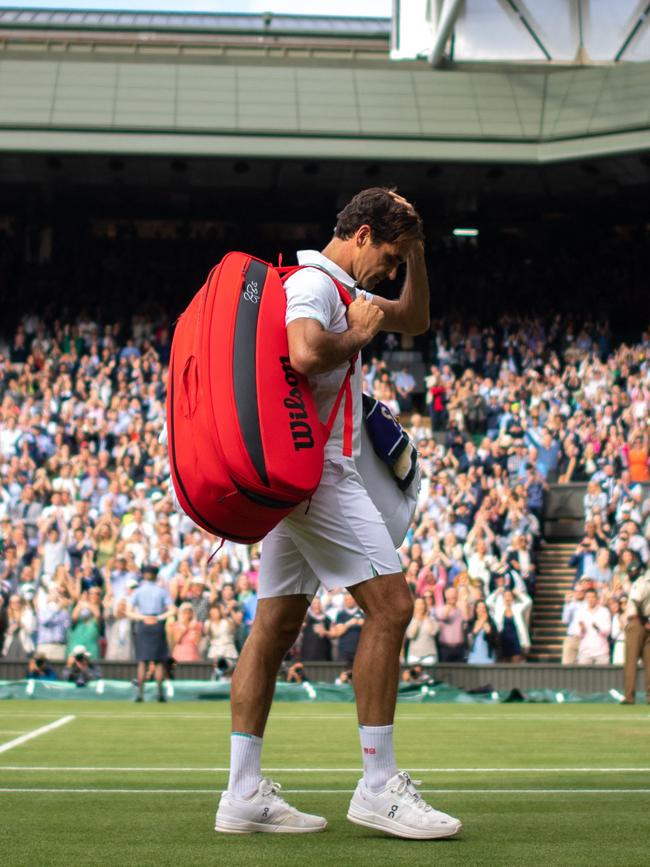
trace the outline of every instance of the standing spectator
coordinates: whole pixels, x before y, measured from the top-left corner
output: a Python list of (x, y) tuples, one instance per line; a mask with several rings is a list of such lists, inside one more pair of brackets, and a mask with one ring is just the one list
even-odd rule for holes
[(465, 657), (466, 643), (466, 632), (467, 618), (459, 604), (458, 589), (454, 586), (445, 588), (444, 595), (444, 604), (436, 607), (435, 615), (439, 623), (438, 645), (440, 662), (463, 662)]
[(486, 601), (488, 609), (492, 615), (499, 634), (500, 661), (510, 663), (522, 663), (530, 648), (530, 640), (526, 620), (526, 615), (532, 603), (531, 599), (525, 593), (509, 590), (505, 590), (500, 587), (489, 596)]
[(331, 620), (328, 615), (323, 612), (321, 601), (319, 597), (315, 596), (306, 616), (302, 634), (301, 656), (302, 662), (319, 661), (332, 661), (331, 635)]
[(222, 609), (219, 603), (215, 602), (210, 606), (208, 618), (203, 625), (203, 634), (206, 640), (206, 657), (216, 663), (220, 660), (225, 660), (234, 664), (239, 655), (234, 641), (236, 628), (234, 622), (223, 614)]
[(624, 686), (625, 697), (623, 703), (628, 704), (634, 704), (636, 697), (636, 684), (638, 660), (642, 660), (645, 671), (645, 685), (648, 704), (650, 701), (650, 571), (646, 571), (644, 575), (636, 579), (630, 592), (626, 610), (627, 620), (625, 628), (625, 653)]
[(2, 650), (2, 656), (9, 660), (25, 660), (34, 652), (34, 643), (32, 637), (35, 630), (36, 620), (31, 605), (18, 594), (12, 594), (7, 609), (7, 623)]
[(344, 608), (337, 614), (335, 623), (331, 630), (332, 636), (338, 639), (338, 658), (348, 666), (352, 666), (356, 652), (365, 618), (363, 612), (356, 602), (352, 594), (346, 592), (344, 598)]
[(430, 376), (426, 377), (427, 393), (427, 403), (430, 413), (432, 429), (433, 432), (444, 430), (446, 419), (446, 389), (436, 367), (432, 367)]
[(113, 609), (111, 599), (109, 596), (104, 605), (104, 618), (106, 630), (106, 644), (105, 659), (118, 661), (132, 661), (135, 657), (133, 633), (133, 625), (128, 616), (127, 601), (125, 597), (119, 597)]
[(66, 646), (67, 632), (71, 623), (70, 613), (58, 588), (54, 584), (48, 593), (43, 605), (39, 606), (37, 617), (37, 653), (51, 661), (64, 662), (66, 657)]
[(102, 620), (101, 601), (101, 591), (96, 587), (91, 597), (89, 590), (82, 592), (79, 600), (73, 609), (71, 615), (71, 621), (72, 627), (68, 635), (68, 653), (73, 655), (73, 649), (79, 646), (84, 648), (94, 660), (99, 657), (99, 647), (100, 629)]
[(491, 664), (495, 662), (498, 649), (498, 634), (495, 623), (490, 616), (484, 600), (479, 600), (476, 604), (474, 617), (469, 626), (469, 645), (468, 664)]
[(631, 481), (634, 483), (650, 482), (649, 456), (648, 447), (648, 434), (637, 433), (632, 437), (628, 453), (628, 457)]
[(611, 618), (610, 644), (611, 648), (611, 662), (615, 665), (624, 665), (625, 657), (625, 630), (626, 616), (625, 611), (619, 600), (615, 598), (611, 598), (608, 604), (610, 612)]
[(578, 625), (581, 637), (578, 652), (578, 665), (605, 665), (610, 663), (610, 655), (609, 638), (611, 630), (611, 617), (608, 609), (599, 603), (598, 595), (595, 589), (591, 588), (586, 590), (585, 598), (586, 604), (578, 614)]
[(408, 365), (404, 365), (400, 369), (394, 376), (394, 381), (397, 400), (400, 412), (410, 412), (413, 407), (413, 399), (412, 395), (416, 385), (415, 380), (410, 371)]
[(581, 581), (576, 586), (574, 590), (566, 594), (562, 614), (562, 622), (566, 627), (566, 633), (562, 647), (562, 664), (573, 665), (577, 663), (581, 634), (578, 622), (578, 616), (586, 604), (585, 599), (585, 581)]
[(179, 609), (177, 622), (173, 624), (172, 631), (174, 646), (172, 655), (175, 662), (195, 662), (200, 661), (199, 645), (202, 633), (202, 627), (195, 617), (191, 602), (183, 602)]
[(127, 608), (129, 619), (136, 621), (135, 641), (136, 647), (136, 658), (138, 662), (136, 702), (143, 702), (144, 683), (147, 663), (155, 663), (155, 675), (158, 687), (158, 702), (164, 702), (165, 698), (163, 693), (164, 667), (169, 655), (165, 631), (165, 621), (174, 614), (175, 610), (171, 597), (166, 589), (156, 584), (157, 572), (154, 566), (144, 566), (143, 571), (143, 584), (134, 591), (128, 602)]
[(408, 665), (420, 664), (425, 665), (434, 665), (438, 660), (437, 648), (435, 638), (439, 631), (439, 625), (435, 619), (430, 616), (425, 600), (421, 598), (416, 598), (414, 604), (413, 617), (406, 631), (405, 637), (408, 642), (408, 653), (406, 661)]

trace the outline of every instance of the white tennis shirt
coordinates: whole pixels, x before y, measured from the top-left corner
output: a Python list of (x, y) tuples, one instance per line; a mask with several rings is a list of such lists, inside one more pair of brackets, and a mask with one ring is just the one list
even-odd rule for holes
[[(301, 318), (311, 318), (316, 320), (328, 331), (338, 333), (347, 330), (346, 308), (341, 300), (335, 284), (325, 271), (334, 276), (349, 292), (353, 299), (361, 292), (368, 298), (372, 298), (371, 294), (357, 288), (355, 280), (331, 260), (314, 250), (303, 250), (296, 253), (299, 265), (313, 265), (318, 267), (303, 269), (290, 276), (284, 284), (287, 300), (286, 324)], [(354, 459), (360, 452), (360, 435), (362, 420), (362, 387), (361, 362), (359, 357), (351, 381), (353, 403), (353, 421), (352, 458), (343, 457), (344, 401), (340, 407), (330, 437), (325, 449), (325, 459), (339, 463)], [(326, 422), (348, 368), (348, 361), (332, 371), (307, 377), (309, 382), (321, 421)]]

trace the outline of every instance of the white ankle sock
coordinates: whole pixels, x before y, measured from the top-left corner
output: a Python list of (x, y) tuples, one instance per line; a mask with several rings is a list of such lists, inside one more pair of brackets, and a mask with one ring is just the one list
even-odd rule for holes
[(360, 725), (359, 729), (362, 751), (364, 774), (364, 783), (370, 791), (377, 793), (383, 790), (388, 780), (396, 774), (398, 770), (394, 756), (393, 741), (393, 725), (383, 726), (366, 726)]
[(228, 790), (235, 798), (248, 799), (256, 792), (261, 778), (261, 752), (263, 742), (262, 738), (246, 733), (232, 732), (231, 738), (230, 772)]

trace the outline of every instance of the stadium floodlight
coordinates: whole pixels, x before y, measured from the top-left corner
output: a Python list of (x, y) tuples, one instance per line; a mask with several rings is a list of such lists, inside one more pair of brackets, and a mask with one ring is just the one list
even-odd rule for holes
[(477, 237), (479, 234), (479, 228), (464, 228), (460, 227), (458, 228), (454, 228), (452, 232), (454, 236), (459, 237)]

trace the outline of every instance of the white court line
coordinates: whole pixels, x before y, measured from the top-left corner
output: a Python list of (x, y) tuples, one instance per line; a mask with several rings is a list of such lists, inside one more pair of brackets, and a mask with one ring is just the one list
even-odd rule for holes
[(23, 744), (35, 738), (47, 733), (68, 723), (75, 719), (75, 715), (67, 715), (49, 724), (22, 735), (10, 741), (0, 745), (0, 754)]
[[(494, 721), (563, 721), (567, 720), (590, 721), (621, 721), (617, 711), (613, 711), (611, 715), (551, 714), (476, 714), (441, 714), (401, 715), (398, 707), (397, 722), (408, 721)], [(230, 720), (230, 713), (215, 713), (149, 712), (140, 708), (130, 713), (77, 712), (76, 716), (80, 718), (101, 719), (115, 719), (140, 722), (145, 722), (151, 718), (184, 719)], [(270, 721), (278, 720), (288, 720), (306, 722), (314, 720), (336, 720), (349, 721), (356, 718), (354, 707), (349, 714), (326, 715), (322, 714), (294, 715), (271, 712)], [(0, 717), (22, 718), (52, 716), (45, 712), (0, 712)], [(644, 712), (631, 714), (627, 707), (623, 712), (625, 720), (650, 720), (650, 714)], [(494, 705), (495, 709), (503, 705)]]
[[(543, 767), (515, 768), (504, 767), (498, 768), (459, 768), (440, 767), (436, 768), (411, 768), (409, 772), (418, 773), (564, 773), (650, 773), (650, 768), (626, 767), (604, 767), (600, 768), (588, 767), (559, 767), (555, 768)], [(55, 772), (130, 772), (148, 773), (152, 772), (177, 773), (203, 773), (228, 772), (230, 767), (166, 767), (86, 766), (0, 766), (0, 771)], [(349, 773), (359, 774), (363, 771), (360, 767), (336, 768), (331, 767), (313, 768), (264, 767), (263, 771), (271, 773)]]
[[(31, 788), (1, 787), (0, 794), (30, 793), (85, 794), (175, 794), (183, 795), (194, 794), (209, 794), (213, 796), (217, 794), (216, 789), (190, 789), (168, 788), (149, 789), (145, 788), (136, 789), (128, 788)], [(426, 794), (461, 794), (465, 795), (476, 794), (529, 794), (536, 795), (559, 794), (650, 794), (649, 788), (616, 789), (463, 789), (455, 788), (453, 789), (420, 789), (419, 791)], [(350, 795), (352, 790), (348, 789), (283, 789), (284, 794), (341, 794)]]

